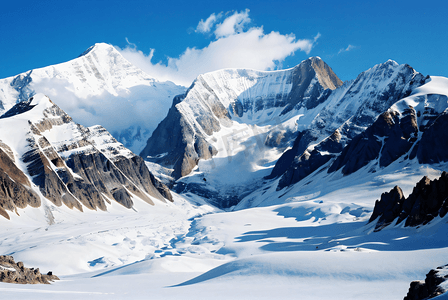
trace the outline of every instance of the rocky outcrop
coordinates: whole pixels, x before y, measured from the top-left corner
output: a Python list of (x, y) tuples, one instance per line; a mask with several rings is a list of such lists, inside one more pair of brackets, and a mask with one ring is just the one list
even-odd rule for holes
[(50, 271), (46, 274), (41, 274), (39, 269), (29, 268), (25, 267), (23, 262), (15, 262), (12, 256), (8, 256), (0, 255), (0, 282), (20, 284), (49, 284), (53, 281), (60, 279)]
[(396, 224), (401, 224), (403, 221), (405, 226), (412, 226), (425, 225), (438, 216), (443, 217), (448, 213), (448, 173), (443, 172), (439, 178), (431, 181), (428, 177), (424, 177), (418, 182), (409, 196), (405, 198), (401, 189), (396, 186), (390, 192), (382, 194), (380, 199), (375, 202), (374, 210), (368, 223), (376, 221), (375, 230), (376, 232), (396, 221)]
[(8, 219), (10, 218), (6, 210), (14, 211), (16, 207), (20, 208), (24, 208), (28, 205), (35, 207), (40, 206), (41, 202), (39, 196), (32, 190), (31, 185), (27, 177), (15, 164), (14, 158), (12, 154), (8, 156), (7, 152), (11, 153), (11, 149), (5, 144), (0, 142), (0, 215)]
[[(340, 134), (337, 129), (333, 134), (323, 141), (310, 152), (306, 150), (301, 156), (293, 158), (293, 168), (289, 165), (281, 178), (277, 187), (277, 191), (294, 183), (298, 182), (325, 164), (337, 155), (335, 153), (342, 151), (342, 146), (340, 142)], [(282, 170), (276, 170), (275, 168), (271, 174), (271, 179), (275, 173), (280, 174)], [(285, 154), (280, 159), (286, 159)]]
[(378, 231), (385, 227), (389, 225), (400, 215), (405, 198), (402, 191), (400, 187), (396, 186), (389, 192), (382, 193), (380, 200), (376, 200), (374, 210), (369, 220), (369, 222), (377, 221), (375, 228), (376, 231)]
[[(448, 143), (448, 132), (446, 129), (448, 125), (448, 112), (444, 111), (443, 113), (439, 114), (436, 113), (427, 108), (427, 114), (423, 115), (421, 128), (420, 129), (423, 133), (421, 138), (413, 153), (411, 153), (411, 159), (417, 156), (419, 163), (426, 163), (430, 164), (448, 161)], [(430, 97), (437, 98), (442, 103), (448, 103), (448, 97), (443, 95), (433, 95)]]
[(390, 109), (379, 116), (375, 122), (363, 132), (350, 141), (329, 169), (328, 172), (333, 172), (342, 168), (342, 173), (346, 175), (355, 172), (373, 161), (377, 161), (378, 167), (385, 167), (401, 157), (405, 159), (412, 159), (417, 158), (419, 163), (426, 164), (432, 164), (448, 161), (448, 155), (446, 150), (448, 146), (448, 134), (445, 129), (448, 124), (448, 114), (442, 109), (443, 105), (438, 109), (442, 112), (437, 112), (431, 104), (436, 103), (437, 107), (444, 103), (448, 103), (446, 95), (429, 95), (425, 97), (418, 97), (422, 104), (426, 103), (424, 108), (419, 107), (418, 112), (415, 107), (409, 106), (401, 112), (395, 109)]
[(425, 280), (412, 281), (409, 290), (407, 294), (404, 298), (404, 300), (421, 300), (434, 298), (447, 292), (440, 284), (447, 280), (448, 276), (448, 265), (443, 266), (431, 270), (426, 276)]

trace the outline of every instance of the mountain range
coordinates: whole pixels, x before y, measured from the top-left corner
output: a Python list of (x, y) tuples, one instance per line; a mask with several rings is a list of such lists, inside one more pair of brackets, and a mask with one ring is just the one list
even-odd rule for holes
[(113, 134), (115, 138), (137, 154), (142, 149), (152, 132), (168, 109), (170, 104), (164, 104), (176, 95), (184, 92), (185, 88), (170, 82), (161, 82), (145, 73), (130, 63), (112, 46), (104, 43), (98, 43), (88, 49), (77, 58), (67, 62), (38, 69), (31, 70), (18, 75), (0, 80), (0, 114), (8, 110), (18, 102), (27, 100), (36, 93), (43, 93), (49, 97), (79, 123), (88, 126), (100, 124)]
[[(152, 217), (151, 210), (174, 218), (171, 225), (156, 228), (158, 245), (142, 238), (142, 255), (133, 260), (108, 254), (88, 259), (90, 272), (99, 266), (105, 268), (174, 255), (184, 257), (198, 253), (207, 254), (210, 261), (225, 259), (217, 266), (192, 281), (201, 282), (201, 276), (214, 279), (213, 274), (228, 274), (221, 268), (242, 269), (260, 262), (244, 255), (252, 250), (265, 263), (263, 255), (253, 248), (240, 252), (239, 243), (268, 243), (258, 248), (264, 251), (289, 251), (332, 250), (379, 251), (376, 238), (386, 243), (388, 233), (397, 238), (391, 243), (399, 252), (416, 246), (399, 244), (406, 226), (431, 233), (441, 249), (445, 247), (442, 220), (445, 216), (448, 191), (445, 187), (447, 162), (448, 78), (423, 75), (408, 65), (389, 60), (360, 73), (354, 80), (343, 82), (320, 57), (310, 57), (291, 69), (274, 71), (260, 71), (248, 69), (225, 69), (199, 75), (188, 88), (157, 80), (130, 63), (112, 45), (96, 44), (74, 59), (65, 63), (29, 71), (0, 81), (0, 214), (3, 220), (16, 224), (21, 219), (56, 226), (67, 221), (63, 218), (97, 218), (120, 211), (119, 218), (144, 211)], [(307, 237), (294, 245), (278, 241), (275, 230), (289, 232), (282, 224), (267, 232), (254, 212), (281, 217), (280, 225), (292, 218), (307, 228), (331, 226), (330, 233)], [(259, 232), (228, 227), (237, 220), (233, 216), (248, 218), (240, 226), (259, 226)], [(232, 265), (232, 259), (249, 259), (248, 265)], [(420, 232), (407, 234), (415, 241), (425, 234)], [(292, 232), (288, 239), (301, 238)], [(409, 190), (420, 180), (411, 195)], [(222, 228), (213, 224), (219, 220)]]

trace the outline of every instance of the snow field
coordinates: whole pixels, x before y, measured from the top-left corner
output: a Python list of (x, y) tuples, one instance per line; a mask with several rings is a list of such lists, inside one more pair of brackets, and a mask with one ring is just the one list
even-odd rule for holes
[(270, 299), (280, 297), (307, 299), (396, 299), (404, 297), (412, 280), (423, 279), (429, 269), (446, 264), (448, 241), (445, 230), (447, 219), (435, 219), (430, 226), (419, 228), (389, 227), (379, 233), (372, 232), (373, 225), (366, 225), (375, 200), (380, 193), (397, 184), (408, 194), (412, 186), (424, 173), (436, 178), (440, 171), (426, 167), (401, 169), (395, 166), (395, 172), (370, 174), (367, 181), (355, 179), (366, 174), (355, 174), (334, 180), (339, 186), (338, 190), (330, 185), (315, 195), (292, 190), (284, 196), (283, 203), (228, 212), (217, 211), (196, 199), (175, 195), (175, 203), (156, 202), (154, 207), (136, 199), (135, 211), (126, 209), (115, 203), (109, 205), (107, 212), (88, 211), (81, 213), (64, 208), (51, 207), (56, 224), (49, 226), (43, 217), (30, 208), (19, 211), (20, 217), (14, 217), (11, 221), (1, 220), (0, 252), (12, 255), (27, 266), (39, 267), (42, 272), (51, 270), (63, 279), (48, 286), (20, 286), (0, 284), (1, 295), (40, 299), (76, 299), (87, 296), (91, 299), (120, 299), (127, 297), (146, 300), (149, 294), (154, 299), (204, 299), (212, 296), (217, 299)]

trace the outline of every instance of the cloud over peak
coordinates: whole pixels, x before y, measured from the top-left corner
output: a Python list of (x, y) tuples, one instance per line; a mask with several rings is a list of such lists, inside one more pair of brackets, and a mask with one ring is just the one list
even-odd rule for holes
[(219, 13), (217, 16), (215, 13), (213, 13), (204, 21), (202, 18), (198, 25), (195, 32), (206, 33), (210, 32), (212, 28), (217, 21), (217, 20), (221, 18), (222, 14), (223, 13)]
[(247, 9), (241, 13), (236, 12), (232, 15), (228, 17), (221, 23), (216, 26), (215, 34), (216, 38), (220, 38), (225, 37), (239, 33), (243, 32), (245, 25), (250, 23), (252, 21), (249, 17), (249, 9)]
[(219, 69), (230, 68), (248, 68), (260, 70), (273, 70), (287, 57), (298, 51), (302, 51), (308, 54), (319, 37), (318, 33), (314, 39), (296, 39), (295, 34), (283, 34), (273, 31), (265, 34), (263, 27), (250, 26), (249, 9), (240, 12), (211, 14), (204, 22), (203, 18), (197, 25), (196, 32), (201, 33), (213, 33), (215, 37), (206, 47), (199, 49), (194, 47), (188, 48), (177, 58), (168, 57), (168, 64), (152, 62), (154, 49), (147, 55), (128, 42), (128, 47), (120, 50), (124, 57), (153, 77), (163, 81), (168, 80), (188, 87), (198, 75)]

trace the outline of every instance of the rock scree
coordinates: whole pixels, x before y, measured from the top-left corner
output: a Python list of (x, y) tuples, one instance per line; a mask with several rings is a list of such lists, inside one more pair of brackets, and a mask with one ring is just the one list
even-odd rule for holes
[(49, 284), (53, 281), (60, 279), (50, 271), (46, 274), (41, 274), (39, 268), (25, 268), (23, 262), (15, 262), (13, 256), (1, 255), (0, 258), (0, 282), (20, 284)]

